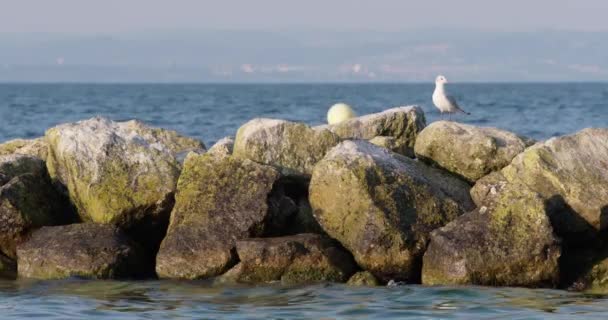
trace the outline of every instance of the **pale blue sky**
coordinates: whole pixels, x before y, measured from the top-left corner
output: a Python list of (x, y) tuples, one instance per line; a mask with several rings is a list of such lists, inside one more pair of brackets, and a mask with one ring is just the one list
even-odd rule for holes
[(155, 30), (193, 29), (244, 29), (317, 28), (340, 29), (403, 30), (422, 28), (483, 28), (509, 30), (559, 29), (564, 30), (608, 30), (608, 0), (415, 0), (310, 0), (302, 1), (280, 0), (107, 0), (0, 0), (0, 33), (23, 32), (100, 33), (108, 33)]

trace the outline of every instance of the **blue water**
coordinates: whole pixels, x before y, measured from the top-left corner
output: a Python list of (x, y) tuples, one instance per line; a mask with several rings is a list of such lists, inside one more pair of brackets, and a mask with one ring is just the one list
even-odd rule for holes
[[(46, 84), (34, 85), (24, 84), (0, 85), (0, 142), (13, 138), (29, 138), (42, 135), (45, 129), (56, 124), (102, 115), (118, 120), (137, 118), (154, 125), (173, 129), (201, 139), (208, 144), (228, 135), (233, 135), (239, 126), (253, 117), (271, 117), (302, 121), (315, 125), (324, 122), (327, 108), (338, 101), (348, 102), (361, 114), (376, 112), (394, 106), (417, 104), (424, 108), (429, 122), (439, 117), (431, 103), (433, 84), (390, 84), (244, 85), (102, 85)], [(458, 116), (458, 121), (479, 125), (499, 127), (538, 139), (565, 134), (590, 126), (608, 126), (608, 84), (451, 84), (451, 93), (472, 116)]]
[[(78, 319), (89, 318), (122, 319), (148, 318), (153, 319), (180, 318), (213, 319), (403, 319), (608, 319), (608, 298), (564, 291), (536, 289), (464, 287), (458, 288), (426, 287), (413, 285), (387, 288), (353, 288), (342, 285), (319, 285), (289, 288), (279, 286), (233, 287), (214, 287), (204, 282), (144, 281), (125, 282), (68, 280), (40, 282), (20, 280), (16, 281), (0, 281), (0, 318), (23, 318)], [(361, 114), (375, 112), (394, 106), (418, 104), (425, 110), (429, 123), (440, 117), (431, 105), (432, 84), (300, 85), (84, 85), (64, 84), (44, 85), (0, 84), (0, 142), (14, 138), (30, 138), (43, 135), (45, 129), (56, 124), (101, 115), (118, 120), (137, 118), (157, 126), (170, 128), (201, 139), (209, 145), (223, 136), (233, 135), (241, 124), (254, 117), (264, 116), (302, 121), (312, 124), (323, 123), (328, 106), (341, 100), (350, 104)], [(586, 127), (608, 127), (608, 84), (456, 84), (451, 87), (452, 93), (472, 116), (458, 116), (456, 120), (478, 125), (499, 127), (538, 139), (570, 133)]]
[(138, 318), (157, 319), (180, 318), (211, 319), (405, 319), (605, 319), (608, 312), (608, 301), (602, 298), (554, 290), (532, 290), (517, 288), (492, 288), (474, 287), (454, 288), (411, 286), (365, 288), (340, 285), (315, 285), (300, 287), (260, 286), (256, 287), (213, 287), (203, 282), (146, 281), (136, 282), (67, 280), (63, 281), (21, 282), (0, 282), (0, 317), (62, 319), (100, 318), (105, 319), (131, 319)]

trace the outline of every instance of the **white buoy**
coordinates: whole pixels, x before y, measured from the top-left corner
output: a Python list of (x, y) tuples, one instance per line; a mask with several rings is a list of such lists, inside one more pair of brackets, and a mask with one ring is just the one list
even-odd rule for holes
[(327, 114), (327, 118), (328, 124), (336, 124), (355, 117), (357, 116), (350, 106), (344, 103), (337, 103), (332, 106), (329, 110)]

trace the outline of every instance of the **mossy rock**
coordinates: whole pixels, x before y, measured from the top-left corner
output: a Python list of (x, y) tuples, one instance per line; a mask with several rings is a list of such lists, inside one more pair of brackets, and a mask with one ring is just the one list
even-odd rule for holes
[(578, 241), (594, 234), (601, 230), (605, 230), (608, 225), (606, 218), (608, 211), (608, 144), (608, 129), (585, 129), (574, 134), (550, 139), (544, 142), (535, 144), (524, 152), (515, 157), (511, 163), (500, 171), (500, 175), (495, 175), (479, 180), (470, 193), (475, 194), (478, 202), (483, 202), (483, 196), (488, 193), (488, 186), (497, 186), (503, 183), (520, 184), (541, 195), (547, 205), (547, 212), (558, 235), (569, 241)]
[(205, 148), (200, 141), (184, 137), (173, 131), (149, 127), (138, 121), (115, 122), (102, 118), (93, 118), (88, 120), (57, 126), (46, 131), (46, 138), (50, 146), (47, 163), (51, 176), (67, 187), (71, 200), (75, 205), (82, 220), (100, 223), (105, 223), (128, 227), (146, 220), (166, 219), (168, 215), (180, 170), (180, 165), (176, 158), (181, 153)]
[(275, 183), (280, 177), (279, 172), (272, 167), (256, 163), (247, 159), (242, 159), (231, 156), (218, 157), (212, 154), (201, 155), (190, 153), (186, 159), (183, 170), (178, 183), (175, 206), (171, 214), (170, 226), (157, 256), (156, 272), (161, 278), (177, 278), (192, 279), (213, 277), (222, 274), (236, 263), (235, 240), (263, 235), (272, 214), (268, 203), (268, 199)]
[(513, 133), (495, 128), (485, 127), (480, 127), (448, 121), (436, 121), (425, 128), (418, 135), (415, 146), (416, 157), (436, 166), (443, 168), (464, 178), (472, 183), (492, 172), (497, 171), (508, 165), (514, 157), (525, 150), (530, 144), (531, 140), (520, 137)]
[(481, 179), (477, 181), (470, 191), (471, 197), (477, 207), (482, 206), (486, 198), (492, 197), (499, 193), (508, 183), (504, 176), (502, 175), (501, 171), (497, 171), (489, 174)]
[(422, 283), (428, 285), (470, 285), (546, 287), (553, 287), (559, 282), (559, 268), (558, 263), (561, 253), (560, 242), (553, 233), (553, 229), (545, 211), (545, 205), (543, 199), (533, 191), (519, 185), (507, 185), (496, 194), (489, 197), (481, 207), (458, 218), (444, 227), (432, 232), (430, 243), (423, 258)]
[(336, 242), (323, 235), (313, 234), (299, 234), (299, 235), (271, 238), (264, 238), (250, 239), (237, 241), (236, 247), (240, 262), (222, 277), (234, 282), (254, 284), (279, 281), (287, 285), (296, 285), (323, 282), (345, 282), (355, 271), (357, 267), (351, 255)]
[(285, 175), (302, 176), (310, 176), (314, 165), (323, 158), (327, 151), (339, 143), (340, 138), (328, 130), (315, 130), (305, 124), (280, 120), (259, 118), (249, 121), (238, 129), (234, 144), (234, 156), (244, 159), (249, 159), (264, 164), (275, 166)]
[(18, 154), (34, 156), (44, 160), (47, 158), (48, 152), (48, 145), (44, 139), (45, 138), (38, 138), (34, 139), (16, 139), (0, 144), (0, 156), (5, 155), (14, 154)]
[(225, 156), (232, 155), (234, 147), (234, 139), (231, 137), (224, 137), (216, 142), (207, 152), (213, 154), (215, 154), (219, 156)]
[[(410, 157), (414, 157), (414, 145), (419, 132), (426, 126), (426, 120), (422, 109), (416, 106), (406, 106), (388, 109), (384, 111), (355, 118), (332, 125), (326, 125), (315, 127), (315, 129), (320, 130), (326, 129), (336, 134), (342, 139), (356, 139), (371, 140), (375, 138), (374, 143), (384, 143), (383, 147), (390, 146), (389, 149)], [(393, 138), (389, 141), (385, 139), (389, 137)], [(375, 137), (385, 137), (384, 139)]]
[(51, 279), (60, 279), (74, 277), (78, 277), (94, 279), (110, 279), (132, 277), (136, 277), (144, 272), (146, 266), (143, 265), (142, 252), (121, 230), (114, 226), (102, 224), (86, 223), (51, 227), (44, 227), (34, 232), (28, 240), (20, 245), (17, 250), (18, 262), (18, 273), (20, 278)]
[(369, 140), (369, 142), (373, 144), (387, 149), (400, 154), (407, 154), (408, 152), (407, 146), (403, 145), (401, 145), (398, 143), (396, 138), (392, 137), (381, 136), (377, 136)]
[(393, 279), (415, 282), (419, 281), (421, 260), (430, 232), (448, 223), (458, 216), (474, 207), (468, 193), (470, 186), (465, 182), (415, 160), (397, 154), (363, 141), (345, 141), (330, 151), (322, 161), (317, 164), (313, 173), (310, 185), (310, 200), (314, 216), (329, 236), (336, 239), (353, 254), (356, 261), (364, 269), (385, 281)]
[(348, 280), (347, 284), (351, 286), (368, 286), (366, 287), (378, 286), (381, 284), (375, 276), (371, 273), (367, 271), (361, 271), (356, 273)]
[(14, 154), (0, 157), (0, 252), (11, 258), (15, 258), (15, 248), (33, 230), (43, 226), (60, 224), (70, 222), (72, 218), (68, 200), (61, 195), (53, 186), (43, 161), (35, 157), (24, 155)]

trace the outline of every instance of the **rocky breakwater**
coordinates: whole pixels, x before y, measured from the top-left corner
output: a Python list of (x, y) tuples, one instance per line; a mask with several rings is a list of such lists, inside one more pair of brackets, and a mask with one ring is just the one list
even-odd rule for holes
[(391, 280), (430, 285), (489, 285), (568, 288), (599, 293), (608, 292), (606, 238), (608, 198), (608, 129), (590, 129), (536, 143), (503, 130), (439, 121), (426, 127), (423, 113), (418, 107), (400, 107), (326, 126), (312, 127), (305, 124), (273, 119), (253, 119), (237, 130), (234, 139), (224, 138), (207, 151), (200, 141), (135, 121), (115, 122), (100, 117), (50, 128), (44, 137), (32, 140), (13, 140), (0, 146), (0, 276), (54, 279), (74, 276), (99, 279), (155, 277), (177, 279), (208, 279), (217, 285), (239, 283), (251, 284), (279, 282), (287, 285), (326, 282), (344, 282), (353, 285), (383, 285)]

